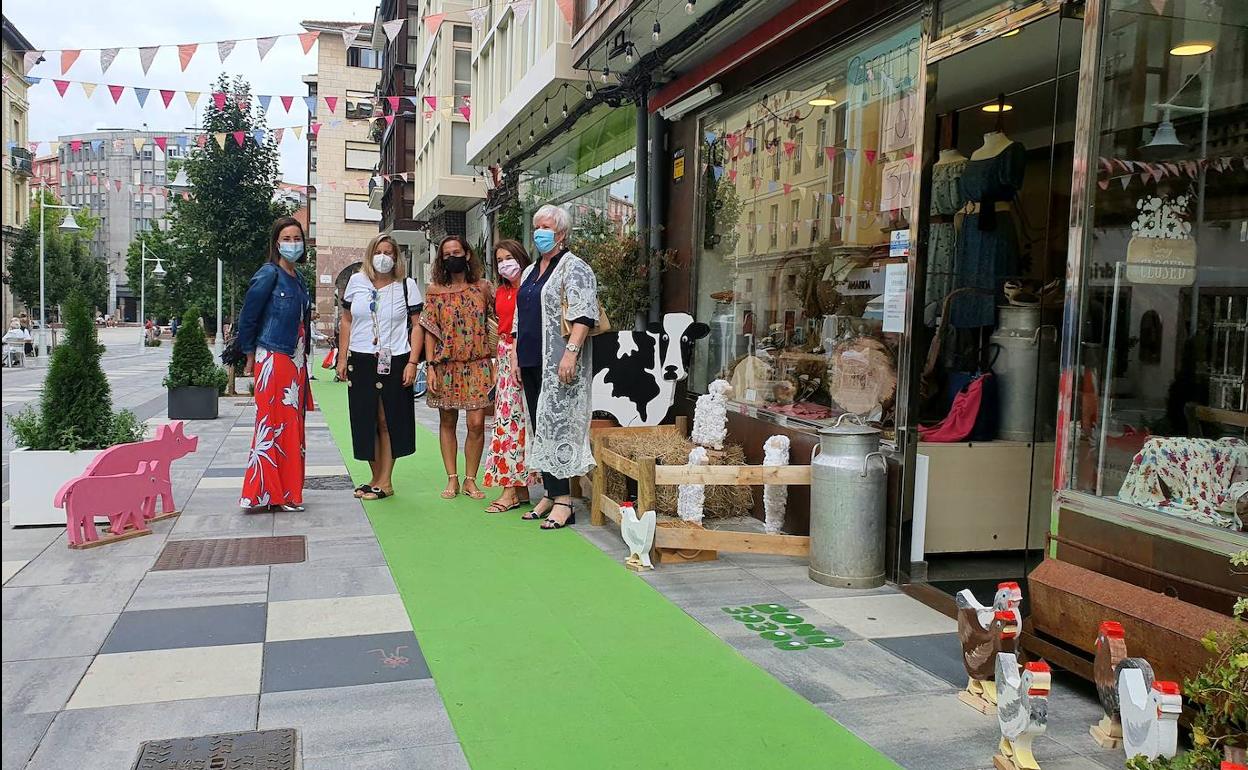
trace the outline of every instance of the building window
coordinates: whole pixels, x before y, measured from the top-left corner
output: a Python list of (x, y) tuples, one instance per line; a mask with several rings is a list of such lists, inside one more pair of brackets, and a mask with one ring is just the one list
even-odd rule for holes
[(370, 208), (367, 195), (348, 194), (344, 196), (344, 219), (349, 221), (366, 222), (378, 222), (381, 218), (381, 211)]
[(379, 151), (377, 145), (369, 143), (355, 142), (346, 142), (345, 169), (371, 171), (378, 165)]
[(822, 196), (816, 192), (812, 200), (812, 218), (810, 236), (811, 244), (815, 245), (821, 236)]
[(346, 117), (349, 119), (366, 119), (374, 115), (373, 95), (371, 93), (349, 90), (345, 93), (346, 99)]
[(471, 45), (472, 41), (472, 31), (470, 26), (466, 25), (454, 25), (453, 30), (453, 42)]
[(469, 176), (473, 175), (473, 168), (467, 163), (466, 146), (470, 131), (469, 125), (462, 122), (452, 123), (451, 174)]
[(773, 163), (772, 176), (772, 181), (779, 181), (781, 174), (781, 157), (782, 153), (780, 147), (774, 146), (770, 148)]
[(798, 131), (795, 136), (794, 143), (795, 145), (793, 155), (793, 172), (795, 175), (801, 173), (802, 167), (802, 158), (804, 138), (804, 132)]
[(779, 204), (773, 204), (770, 208), (769, 231), (769, 247), (774, 248), (778, 245), (779, 210)]
[(382, 53), (374, 50), (370, 47), (351, 46), (347, 52), (347, 62), (348, 66), (361, 68), (376, 69), (380, 69), (382, 65)]
[(791, 201), (790, 210), (791, 221), (789, 228), (790, 232), (789, 237), (789, 241), (790, 245), (794, 246), (798, 243), (798, 239), (801, 201), (799, 200)]
[(753, 253), (756, 247), (756, 217), (754, 211), (749, 211), (747, 217), (747, 234), (748, 252)]
[(820, 168), (824, 165), (825, 153), (823, 148), (827, 145), (827, 120), (822, 118), (817, 121), (816, 128), (815, 167)]
[(471, 51), (457, 47), (454, 53), (454, 92), (456, 108), (464, 106), (471, 97)]

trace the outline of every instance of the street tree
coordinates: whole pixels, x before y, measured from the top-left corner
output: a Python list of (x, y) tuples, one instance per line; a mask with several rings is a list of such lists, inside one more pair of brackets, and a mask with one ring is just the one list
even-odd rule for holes
[[(45, 208), (43, 217), (45, 298), (50, 321), (57, 317), (56, 309), (76, 290), (99, 311), (106, 307), (108, 298), (108, 278), (104, 264), (91, 256), (88, 245), (99, 222), (84, 209), (73, 212), (74, 219), (81, 229), (77, 232), (63, 232), (59, 228), (67, 212), (63, 209)], [(31, 207), (31, 215), (14, 240), (12, 250), (5, 264), (5, 280), (16, 298), (37, 313), (40, 299), (39, 240), (40, 229), (39, 200), (37, 196)], [(49, 191), (43, 190), (37, 194), (43, 196), (45, 204), (60, 205), (60, 201)]]
[(145, 283), (141, 282), (139, 269), (143, 253), (143, 244), (146, 243), (146, 252), (148, 259), (160, 259), (167, 271), (179, 261), (175, 256), (176, 246), (168, 232), (157, 229), (140, 232), (128, 247), (125, 269), (131, 291), (138, 294), (145, 285), (146, 300), (145, 314), (150, 317), (170, 318), (184, 311), (187, 306), (187, 298), (191, 291), (191, 285), (182, 274), (176, 276), (171, 272), (163, 279), (156, 278), (153, 273), (157, 263), (145, 262)]

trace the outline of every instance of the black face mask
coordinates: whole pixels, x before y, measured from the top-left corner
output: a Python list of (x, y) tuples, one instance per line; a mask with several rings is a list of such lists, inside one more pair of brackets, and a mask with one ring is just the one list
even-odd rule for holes
[(466, 257), (446, 257), (445, 264), (448, 271), (453, 274), (457, 274), (464, 273), (468, 267), (468, 261)]

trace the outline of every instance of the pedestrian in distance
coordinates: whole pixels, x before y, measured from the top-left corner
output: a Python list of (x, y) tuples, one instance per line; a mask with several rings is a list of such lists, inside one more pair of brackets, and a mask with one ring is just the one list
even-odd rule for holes
[(499, 282), (495, 294), (495, 317), (497, 321), (497, 378), (495, 392), (493, 429), (487, 445), (483, 484), (487, 487), (502, 487), (503, 493), (485, 509), (490, 513), (500, 513), (514, 510), (529, 502), (529, 486), (539, 484), (540, 476), (529, 469), (525, 461), (526, 425), (523, 389), (514, 364), (515, 350), (514, 320), (518, 287), (523, 270), (530, 264), (530, 259), (522, 244), (513, 240), (503, 240), (495, 248), (495, 263)]
[(542, 529), (559, 529), (575, 522), (570, 493), (570, 479), (587, 473), (595, 466), (588, 436), (591, 413), (591, 385), (589, 333), (599, 322), (596, 278), (590, 265), (568, 250), (567, 243), (571, 229), (571, 217), (563, 208), (547, 204), (538, 209), (533, 218), (533, 239), (540, 258), (524, 271), (517, 295), (515, 356), (528, 407), (531, 431), (527, 444), (527, 466), (542, 473), (545, 494), (532, 511), (521, 518), (532, 520), (543, 518)]
[(417, 373), (417, 364), (423, 344), (423, 330), (418, 321), (424, 303), (416, 282), (408, 276), (396, 241), (390, 235), (374, 236), (365, 249), (366, 257), (360, 270), (350, 277), (343, 295), (338, 345), (337, 377), (348, 382), (348, 400), (354, 458), (370, 463), (371, 481), (356, 488), (355, 496), (369, 501), (394, 496), (392, 474), (396, 459), (415, 452), (415, 418), (413, 386)]
[(246, 356), (244, 376), (254, 376), (254, 394), (257, 410), (255, 428), (239, 506), (254, 511), (262, 510), (296, 512), (304, 510), (302, 503), (305, 473), (306, 411), (312, 407), (307, 364), (311, 301), (297, 266), (307, 259), (303, 226), (293, 217), (282, 217), (275, 221), (269, 237), (268, 260), (252, 277), (238, 321), (238, 346)]
[[(485, 411), (490, 404), (490, 392), (494, 384), (494, 351), (488, 344), (488, 318), (494, 303), (492, 284), (483, 278), (483, 267), (462, 236), (447, 236), (439, 245), (432, 267), (433, 283), (427, 287), (421, 323), (427, 333), (424, 348), (427, 365), (428, 405), (439, 410), (439, 442), (448, 482), (441, 496), (453, 500), (460, 492), (476, 500), (485, 498), (476, 481), (483, 450)], [(461, 489), (457, 466), (458, 445), (457, 428), (460, 409), (466, 411), (467, 435), (464, 447), (465, 473)]]

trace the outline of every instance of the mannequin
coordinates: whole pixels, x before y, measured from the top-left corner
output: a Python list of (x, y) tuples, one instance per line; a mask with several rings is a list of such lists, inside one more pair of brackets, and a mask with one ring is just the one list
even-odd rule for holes
[(942, 149), (934, 166), (941, 166), (968, 160), (956, 147), (948, 149)]
[(968, 161), (956, 147), (957, 114), (939, 116), (942, 150), (932, 169), (927, 280), (924, 302), (924, 323), (930, 326), (935, 326), (945, 298), (955, 289), (956, 243), (955, 215), (962, 209), (965, 201), (960, 188), (960, 179)]
[(1014, 142), (1003, 131), (997, 130), (985, 134), (983, 144), (971, 155), (971, 160), (983, 160), (997, 156)]

